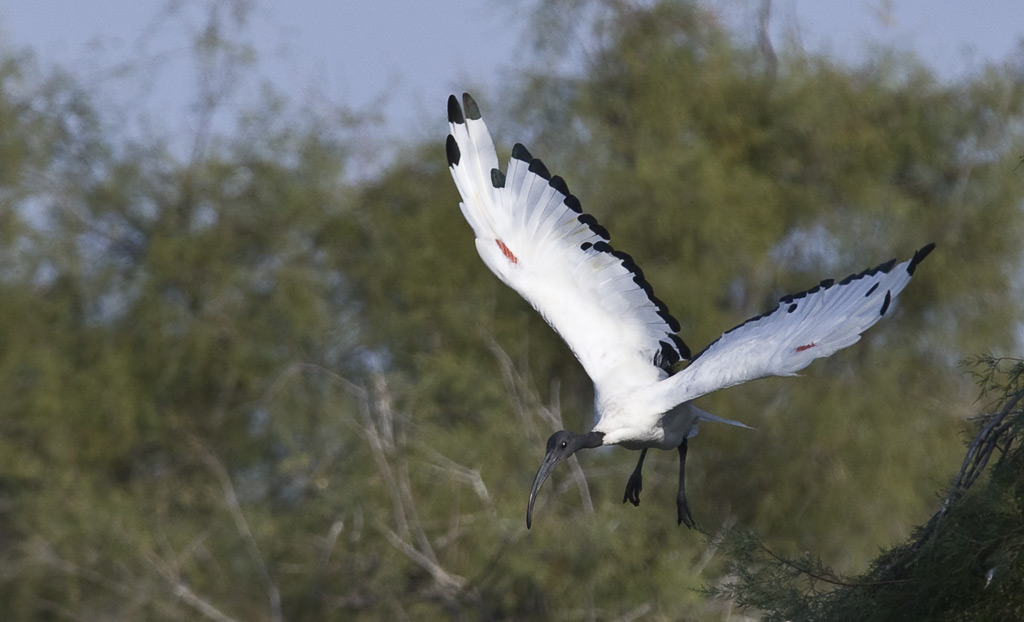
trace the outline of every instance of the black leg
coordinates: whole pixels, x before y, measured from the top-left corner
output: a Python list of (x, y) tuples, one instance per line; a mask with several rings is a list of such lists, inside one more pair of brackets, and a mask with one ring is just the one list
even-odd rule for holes
[(690, 512), (686, 498), (684, 481), (685, 479), (685, 465), (687, 450), (687, 440), (684, 439), (682, 443), (678, 448), (680, 460), (679, 477), (679, 487), (677, 497), (677, 508), (678, 524), (684, 524), (691, 529), (695, 527), (695, 523)]
[(630, 502), (635, 506), (638, 506), (640, 501), (639, 497), (642, 490), (642, 467), (647, 451), (645, 447), (641, 452), (639, 460), (627, 483), (623, 500), (623, 503)]

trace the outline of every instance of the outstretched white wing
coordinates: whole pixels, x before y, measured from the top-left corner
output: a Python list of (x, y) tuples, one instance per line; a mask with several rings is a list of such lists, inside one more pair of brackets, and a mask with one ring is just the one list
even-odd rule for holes
[(929, 244), (916, 252), (912, 258), (899, 264), (892, 260), (838, 282), (827, 280), (807, 291), (782, 297), (774, 310), (753, 318), (728, 331), (693, 358), (690, 365), (662, 383), (660, 389), (666, 404), (675, 405), (714, 391), (762, 377), (792, 375), (818, 358), (826, 357), (857, 342), (862, 334), (888, 312), (892, 302), (909, 282), (917, 266), (935, 246)]
[(507, 172), (500, 172), (495, 148), (475, 102), (468, 94), (464, 95), (465, 115), (454, 95), (447, 101), (450, 132), (445, 146), (451, 173), (463, 200), (459, 207), (475, 232), (477, 249), (484, 262), (500, 279), (526, 299), (564, 339), (598, 387), (605, 383), (617, 389), (651, 384), (666, 376), (672, 363), (690, 357), (687, 347), (675, 334), (679, 326), (645, 280), (641, 271), (628, 255), (611, 247), (608, 232), (590, 215), (583, 212), (579, 202), (559, 176), (551, 176), (544, 164), (519, 143), (514, 146)]

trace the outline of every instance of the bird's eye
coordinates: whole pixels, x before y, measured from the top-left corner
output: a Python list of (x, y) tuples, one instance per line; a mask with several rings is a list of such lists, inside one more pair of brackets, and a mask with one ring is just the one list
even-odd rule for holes
[(562, 441), (561, 444), (561, 448), (565, 448), (567, 447), (567, 443), (566, 441)]

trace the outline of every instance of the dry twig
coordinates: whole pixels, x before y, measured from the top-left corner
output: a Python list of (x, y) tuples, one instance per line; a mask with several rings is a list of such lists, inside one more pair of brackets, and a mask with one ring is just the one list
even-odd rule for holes
[(270, 606), (271, 619), (277, 622), (283, 621), (280, 592), (268, 569), (242, 510), (233, 484), (227, 469), (208, 447), (196, 439), (192, 439), (192, 444), (199, 456), (215, 476), (220, 484), (225, 502), (234, 521), (237, 531), (243, 540), (258, 571), (266, 589)]
[[(550, 404), (546, 405), (542, 402), (539, 392), (527, 371), (522, 371), (515, 366), (505, 350), (490, 335), (486, 336), (488, 345), (501, 367), (506, 386), (521, 417), (525, 421), (529, 420), (528, 412), (536, 413), (548, 426), (553, 431), (564, 429), (560, 405), (557, 396), (557, 384), (553, 384), (553, 396)], [(593, 504), (585, 474), (576, 456), (572, 455), (566, 462), (569, 466), (572, 477), (580, 493), (584, 510), (588, 514), (594, 513)], [(532, 433), (535, 428), (530, 421), (529, 429)]]

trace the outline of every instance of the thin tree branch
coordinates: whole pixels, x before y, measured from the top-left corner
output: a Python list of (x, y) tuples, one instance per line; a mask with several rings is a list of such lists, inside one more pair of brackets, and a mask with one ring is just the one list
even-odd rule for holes
[[(501, 366), (507, 389), (512, 395), (523, 420), (530, 420), (524, 413), (530, 411), (535, 413), (553, 430), (564, 429), (559, 399), (553, 397), (550, 405), (544, 405), (534, 383), (530, 379), (527, 372), (516, 368), (508, 354), (489, 334), (486, 342)], [(584, 512), (590, 514), (595, 513), (585, 474), (575, 454), (566, 461), (573, 480), (579, 490)], [(553, 381), (552, 388), (557, 390), (558, 384)], [(534, 431), (534, 427), (530, 425), (529, 430)]]
[[(394, 401), (384, 375), (378, 375), (373, 378), (372, 392), (321, 366), (309, 365), (319, 371), (326, 372), (341, 383), (358, 400), (361, 423), (360, 427), (367, 441), (376, 465), (391, 499), (398, 532), (392, 530), (382, 523), (377, 523), (377, 528), (391, 544), (430, 574), (446, 600), (452, 601), (458, 596), (466, 582), (464, 578), (446, 571), (441, 565), (419, 517), (406, 457), (406, 444), (393, 406)], [(415, 546), (409, 542), (410, 538), (415, 542)]]
[(773, 81), (777, 75), (778, 63), (778, 58), (773, 46), (770, 35), (770, 27), (772, 8), (772, 0), (761, 0), (760, 6), (758, 12), (758, 23), (757, 36), (758, 46), (766, 63), (768, 78)]
[(973, 484), (984, 470), (993, 452), (1004, 434), (1010, 427), (1011, 421), (1003, 422), (1024, 396), (1024, 389), (1010, 395), (1000, 412), (986, 416), (988, 420), (969, 445), (962, 466), (947, 495), (940, 510), (932, 520), (936, 524)]
[(207, 601), (198, 596), (193, 590), (179, 580), (174, 585), (174, 594), (203, 615), (216, 622), (240, 622), (239, 620), (225, 614)]
[(231, 514), (238, 532), (245, 543), (254, 562), (266, 589), (270, 606), (271, 619), (277, 622), (283, 621), (280, 592), (268, 569), (242, 510), (234, 487), (229, 474), (224, 466), (216, 456), (203, 444), (196, 439), (192, 439), (192, 445), (199, 456), (216, 477), (220, 483), (225, 502)]
[(820, 574), (810, 570), (807, 566), (782, 557), (778, 555), (769, 549), (763, 544), (759, 542), (758, 547), (772, 558), (781, 564), (813, 579), (832, 585), (840, 587), (873, 587), (903, 583), (909, 581), (909, 579), (904, 579), (874, 582), (847, 582)]
[(359, 409), (362, 420), (362, 430), (366, 438), (379, 473), (384, 480), (384, 486), (390, 496), (398, 532), (405, 534), (409, 533), (409, 528), (404, 506), (396, 477), (390, 464), (384, 442), (380, 435), (374, 422), (369, 398), (365, 389), (346, 381), (348, 387), (357, 396), (359, 403)]
[(470, 469), (448, 458), (433, 448), (427, 448), (428, 453), (433, 457), (435, 464), (429, 464), (432, 468), (449, 474), (455, 479), (470, 485), (476, 494), (486, 505), (489, 513), (493, 514), (496, 509), (478, 469)]
[(382, 524), (377, 527), (393, 546), (427, 571), (439, 586), (452, 593), (460, 591), (466, 582), (466, 578), (446, 572), (435, 560), (430, 558), (406, 542), (394, 532)]
[(206, 617), (217, 622), (240, 622), (235, 618), (229, 616), (199, 595), (181, 580), (179, 569), (181, 562), (177, 559), (178, 555), (173, 555), (173, 563), (169, 563), (155, 554), (147, 554), (146, 559), (155, 570), (170, 586), (175, 596)]
[(107, 577), (93, 570), (62, 558), (47, 540), (38, 536), (33, 539), (32, 546), (37, 560), (67, 575), (82, 578), (107, 589), (125, 598), (131, 598), (137, 590), (133, 587)]

